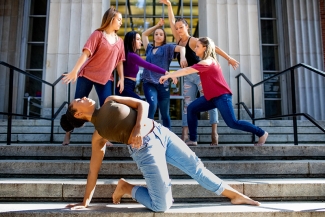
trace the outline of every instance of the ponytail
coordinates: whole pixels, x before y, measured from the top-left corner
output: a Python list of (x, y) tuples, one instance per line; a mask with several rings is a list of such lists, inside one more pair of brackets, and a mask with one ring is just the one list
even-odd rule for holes
[(62, 115), (60, 120), (60, 124), (64, 131), (69, 132), (73, 130), (75, 128), (79, 128), (83, 126), (84, 126), (85, 122), (87, 122), (86, 120), (75, 118), (74, 115), (76, 111), (75, 109), (74, 111), (71, 105), (68, 107), (68, 111), (67, 109), (66, 114)]

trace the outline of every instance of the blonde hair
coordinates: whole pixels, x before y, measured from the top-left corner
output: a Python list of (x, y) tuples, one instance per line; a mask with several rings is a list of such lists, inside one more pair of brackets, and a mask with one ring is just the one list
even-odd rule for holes
[[(114, 18), (117, 14), (121, 14), (121, 13), (117, 11), (114, 7), (110, 7), (104, 14), (102, 18), (102, 20), (101, 27), (96, 30), (103, 31), (110, 25), (111, 25), (112, 22)], [(116, 30), (115, 32), (117, 32)]]
[(199, 38), (198, 41), (203, 45), (201, 46), (206, 47), (206, 49), (202, 58), (202, 60), (204, 60), (208, 58), (208, 57), (212, 57), (217, 63), (217, 60), (215, 50), (215, 45), (213, 41), (208, 37), (201, 37), (203, 38)]

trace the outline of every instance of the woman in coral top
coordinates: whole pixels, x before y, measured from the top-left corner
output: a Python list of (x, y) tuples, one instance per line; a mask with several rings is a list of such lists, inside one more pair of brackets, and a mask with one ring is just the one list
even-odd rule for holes
[(201, 61), (193, 66), (181, 69), (171, 74), (165, 75), (160, 78), (161, 83), (169, 78), (173, 78), (183, 76), (194, 73), (198, 73), (201, 79), (204, 96), (202, 96), (191, 103), (188, 108), (188, 120), (190, 139), (187, 143), (189, 145), (197, 145), (197, 128), (198, 122), (197, 115), (201, 112), (207, 111), (214, 108), (217, 108), (222, 116), (226, 124), (231, 128), (253, 133), (259, 137), (259, 141), (253, 145), (260, 146), (264, 144), (267, 138), (268, 133), (260, 128), (246, 121), (237, 120), (235, 116), (232, 104), (232, 93), (224, 77), (220, 66), (216, 59), (215, 48), (214, 42), (207, 37), (198, 39), (195, 50), (196, 55), (200, 57)]
[[(75, 94), (75, 98), (89, 97), (88, 96), (94, 86), (99, 99), (100, 106), (104, 104), (105, 99), (112, 94), (112, 87), (114, 79), (113, 74), (113, 70), (116, 68), (119, 75), (119, 80), (117, 86), (122, 93), (124, 87), (123, 62), (125, 59), (123, 40), (116, 34), (122, 24), (122, 15), (115, 8), (111, 7), (103, 14), (101, 26), (91, 34), (83, 48), (82, 53), (74, 67), (68, 74), (63, 74), (66, 76), (62, 79), (66, 84), (77, 81)], [(63, 143), (63, 145), (68, 145), (70, 141), (70, 136), (72, 129), (66, 133)]]

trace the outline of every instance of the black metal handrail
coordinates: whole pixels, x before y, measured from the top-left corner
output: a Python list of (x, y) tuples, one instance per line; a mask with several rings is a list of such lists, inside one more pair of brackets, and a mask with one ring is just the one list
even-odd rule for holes
[[(240, 105), (242, 105), (252, 120), (254, 125), (256, 120), (263, 120), (280, 118), (287, 117), (293, 117), (294, 140), (294, 144), (298, 146), (298, 139), (297, 120), (297, 116), (303, 116), (313, 123), (318, 128), (325, 133), (325, 129), (312, 117), (306, 113), (297, 113), (296, 108), (295, 84), (295, 69), (302, 67), (308, 69), (313, 72), (322, 76), (325, 77), (325, 72), (319, 70), (303, 63), (300, 63), (287, 69), (255, 84), (253, 84), (242, 72), (236, 76), (237, 80), (237, 87), (238, 103), (237, 101), (238, 109), (238, 119), (240, 119)], [(254, 94), (254, 88), (265, 83), (274, 78), (290, 72), (291, 74), (291, 82), (292, 112), (291, 114), (274, 116), (259, 118), (255, 118)], [(240, 101), (240, 78), (243, 77), (248, 84), (249, 84), (251, 88), (252, 108), (252, 112), (250, 112), (245, 103)], [(254, 135), (253, 138), (254, 140)]]
[[(12, 120), (12, 116), (16, 116), (34, 118), (49, 120), (51, 121), (51, 129), (50, 142), (53, 143), (54, 129), (54, 120), (66, 104), (69, 104), (70, 100), (70, 83), (68, 86), (68, 97), (67, 101), (63, 102), (59, 109), (54, 114), (54, 88), (60, 81), (63, 77), (63, 75), (62, 75), (52, 84), (44, 80), (43, 80), (36, 76), (29, 73), (9, 64), (2, 61), (0, 61), (0, 65), (2, 65), (10, 69), (9, 74), (9, 87), (8, 108), (8, 112), (0, 112), (0, 114), (5, 115), (7, 115), (8, 119), (7, 126), (7, 145), (11, 145), (11, 138)], [(12, 110), (13, 88), (13, 83), (14, 71), (16, 71), (21, 74), (23, 74), (42, 83), (50, 86), (52, 91), (51, 93), (52, 97), (51, 102), (51, 118), (42, 117), (29, 115), (19, 114), (13, 113)]]

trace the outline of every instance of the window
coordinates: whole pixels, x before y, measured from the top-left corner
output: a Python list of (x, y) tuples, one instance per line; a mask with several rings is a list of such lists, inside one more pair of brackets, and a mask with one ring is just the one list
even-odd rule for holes
[[(274, 0), (260, 0), (260, 15), (261, 37), (262, 64), (263, 66), (263, 78), (266, 79), (278, 73), (280, 68), (279, 63), (279, 47), (277, 27), (277, 22), (278, 22), (276, 10), (276, 5)], [(277, 115), (281, 115), (282, 111), (281, 92), (280, 77), (275, 78), (264, 84), (265, 113), (266, 117)]]
[[(26, 71), (31, 74), (37, 77), (42, 79), (43, 77), (44, 62), (46, 53), (46, 42), (47, 38), (46, 36), (48, 8), (48, 0), (33, 0), (29, 2), (29, 10), (27, 40), (26, 67)], [(39, 116), (41, 112), (42, 83), (35, 80), (26, 76), (25, 85), (24, 96), (25, 100), (24, 107), (24, 113), (27, 114)]]

